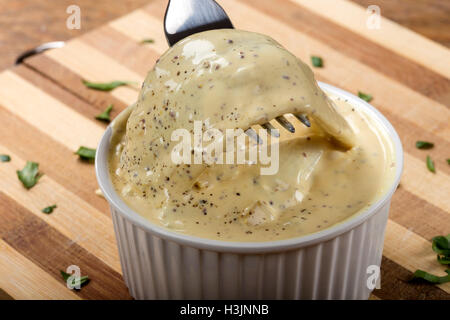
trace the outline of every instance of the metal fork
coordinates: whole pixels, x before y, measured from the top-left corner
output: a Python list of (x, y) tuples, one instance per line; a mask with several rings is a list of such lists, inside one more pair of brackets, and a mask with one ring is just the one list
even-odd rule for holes
[[(231, 21), (221, 6), (215, 0), (169, 0), (164, 19), (164, 30), (169, 46), (173, 45), (180, 40), (192, 34), (204, 31), (216, 29), (229, 29), (234, 28)], [(289, 132), (294, 133), (295, 129), (294, 125), (287, 120), (284, 116), (279, 116), (274, 119)], [(268, 122), (260, 125), (269, 132), (273, 136), (278, 137), (279, 135), (273, 126)], [(309, 128), (311, 125), (306, 115), (299, 114), (293, 114), (296, 118)], [(261, 139), (252, 128), (248, 128), (245, 132), (259, 143), (261, 143)]]

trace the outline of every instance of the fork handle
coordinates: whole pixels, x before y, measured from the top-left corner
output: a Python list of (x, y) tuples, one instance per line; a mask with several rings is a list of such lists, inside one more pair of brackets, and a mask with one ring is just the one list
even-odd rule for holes
[(164, 19), (164, 30), (169, 46), (173, 45), (180, 40), (192, 34), (208, 30), (228, 28), (234, 28), (229, 18), (221, 6), (215, 0), (169, 0)]

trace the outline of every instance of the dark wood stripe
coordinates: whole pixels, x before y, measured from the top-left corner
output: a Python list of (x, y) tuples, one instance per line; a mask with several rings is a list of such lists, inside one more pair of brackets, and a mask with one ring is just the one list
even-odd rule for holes
[(390, 219), (426, 239), (430, 240), (434, 237), (440, 235), (445, 235), (449, 234), (450, 228), (450, 213), (449, 213), (418, 197), (404, 189), (400, 183), (400, 186), (395, 193), (391, 203), (391, 209), (389, 215)]
[(0, 119), (2, 119), (2, 124), (0, 127), (1, 144), (8, 148), (24, 160), (31, 160), (40, 163), (40, 171), (103, 213), (109, 215), (108, 205), (105, 199), (96, 195), (95, 191), (98, 187), (96, 180), (94, 166), (93, 164), (80, 161), (76, 155), (74, 155), (74, 150), (70, 150), (57, 142), (51, 138), (51, 128), (42, 128), (42, 131), (38, 130), (5, 109), (0, 104)]
[(382, 16), (398, 23), (405, 27), (425, 36), (450, 48), (450, 2), (439, 0), (418, 0), (414, 1), (396, 0), (350, 0), (360, 5), (365, 9), (370, 5), (376, 5), (380, 6)]
[[(60, 83), (54, 81), (41, 72), (34, 70), (26, 65), (23, 64), (11, 69), (15, 73), (32, 84), (34, 87), (38, 88), (53, 97), (70, 107), (83, 116), (88, 118), (94, 120), (95, 116), (102, 112), (111, 102), (107, 100), (104, 100), (97, 104), (91, 104), (82, 99), (81, 99), (62, 87)], [(118, 112), (117, 110), (113, 110), (110, 116), (114, 117)], [(98, 121), (98, 124), (106, 127), (105, 122)]]
[(152, 49), (152, 45), (150, 44), (143, 45), (137, 42), (123, 34), (108, 26), (97, 29), (95, 32), (91, 32), (86, 34), (80, 38), (81, 40), (117, 61), (131, 70), (144, 77), (153, 67), (160, 54)]
[(395, 300), (399, 299), (414, 300), (450, 300), (450, 294), (449, 294), (435, 285), (424, 283), (410, 283), (409, 281), (412, 277), (413, 273), (404, 268), (393, 261), (383, 256), (381, 267), (381, 288), (373, 291), (373, 294), (379, 298), (385, 300)]
[[(425, 67), (418, 64), (396, 53), (326, 19), (319, 16), (306, 8), (300, 6), (289, 1), (257, 0), (245, 0), (246, 3), (255, 8), (320, 41), (340, 52), (367, 65), (391, 78), (404, 84), (414, 90), (437, 101), (447, 106), (450, 102), (450, 80)], [(329, 10), (333, 10), (332, 5)], [(326, 65), (326, 57), (324, 57)]]
[(0, 288), (0, 300), (13, 300), (15, 299), (6, 292)]
[(130, 296), (121, 276), (99, 259), (81, 247), (71, 239), (66, 237), (30, 212), (26, 208), (0, 192), (0, 226), (0, 237), (14, 249), (41, 268), (56, 279), (64, 283), (60, 274), (60, 270), (65, 270), (70, 265), (76, 265), (80, 267), (82, 275), (87, 275), (92, 279), (89, 284), (76, 293), (81, 297), (87, 299), (130, 299)]
[(111, 113), (113, 117), (121, 111), (126, 108), (127, 105), (120, 100), (111, 95), (109, 92), (105, 92), (89, 89), (83, 85), (81, 77), (67, 68), (44, 54), (40, 54), (26, 60), (25, 65), (42, 76), (54, 82), (65, 90), (71, 93), (76, 97), (90, 105), (95, 106), (97, 110), (104, 110), (111, 102), (114, 106), (114, 113)]

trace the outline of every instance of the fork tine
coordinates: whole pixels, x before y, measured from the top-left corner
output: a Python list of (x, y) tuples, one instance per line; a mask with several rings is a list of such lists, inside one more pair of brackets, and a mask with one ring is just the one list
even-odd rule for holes
[(272, 136), (277, 138), (280, 137), (279, 131), (277, 130), (276, 129), (273, 125), (268, 122), (261, 125), (261, 126), (269, 132)]
[(294, 116), (306, 126), (309, 127), (311, 127), (311, 124), (307, 116), (306, 115), (298, 114), (294, 114)]
[(286, 129), (292, 133), (295, 133), (295, 127), (283, 116), (279, 116), (275, 118), (277, 122), (281, 125)]
[(245, 133), (246, 134), (251, 138), (255, 140), (258, 144), (262, 144), (263, 142), (260, 136), (251, 128), (250, 128), (246, 130)]

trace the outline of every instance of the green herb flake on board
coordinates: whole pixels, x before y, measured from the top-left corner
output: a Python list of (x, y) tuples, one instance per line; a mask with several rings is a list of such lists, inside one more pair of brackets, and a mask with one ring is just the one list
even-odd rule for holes
[(78, 150), (74, 153), (77, 154), (83, 160), (89, 160), (87, 161), (93, 160), (95, 159), (96, 151), (96, 149), (92, 149), (87, 147), (81, 146), (80, 146)]
[(131, 84), (135, 84), (135, 82), (125, 81), (113, 81), (105, 83), (99, 83), (91, 82), (86, 80), (82, 80), (83, 84), (87, 87), (91, 89), (102, 91), (110, 91), (118, 87), (122, 86), (126, 86)]
[(364, 93), (360, 91), (358, 93), (358, 97), (367, 102), (370, 102), (373, 98), (373, 96), (369, 94)]
[[(446, 236), (437, 236), (432, 239), (432, 250), (437, 253), (437, 260), (440, 264), (445, 265), (450, 265), (450, 234)], [(446, 269), (445, 272), (448, 274), (445, 276), (438, 276), (434, 275), (422, 270), (416, 270), (414, 274), (413, 280), (417, 279), (421, 279), (434, 284), (440, 284), (450, 282), (450, 269)]]
[(140, 44), (153, 44), (155, 42), (154, 39), (148, 38), (146, 39), (144, 39), (140, 41)]
[(11, 158), (10, 156), (5, 154), (1, 154), (0, 157), (0, 162), (8, 162), (12, 159)]
[(25, 188), (28, 189), (32, 188), (38, 181), (41, 177), (43, 174), (39, 173), (39, 164), (35, 162), (29, 161), (28, 160), (25, 166), (22, 170), (17, 170), (17, 175), (19, 179), (22, 183)]
[(314, 67), (321, 68), (323, 67), (323, 59), (321, 57), (317, 56), (311, 56), (311, 62)]
[(111, 121), (110, 116), (110, 114), (113, 108), (113, 106), (111, 103), (104, 111), (95, 117), (97, 120), (106, 121), (104, 122), (109, 122)]
[[(83, 276), (78, 279), (78, 282), (75, 276), (70, 284), (71, 288), (75, 288), (79, 286), (80, 288), (88, 283), (90, 280), (88, 276)], [(61, 275), (64, 281), (67, 283), (68, 280), (72, 275), (60, 270)]]
[(427, 156), (426, 160), (426, 164), (429, 171), (433, 173), (436, 173), (435, 166), (433, 161), (430, 156)]
[(417, 141), (416, 144), (416, 148), (421, 149), (430, 149), (434, 147), (434, 144), (430, 142), (424, 141)]
[(445, 265), (449, 265), (450, 263), (450, 234), (446, 236), (437, 236), (432, 239), (432, 247), (433, 251), (437, 253), (437, 261), (441, 264)]
[(444, 271), (448, 274), (445, 276), (438, 276), (434, 275), (422, 270), (417, 270), (414, 272), (414, 276), (413, 280), (416, 279), (421, 279), (434, 284), (441, 284), (445, 283), (450, 282), (450, 269), (448, 269)]
[(57, 209), (57, 205), (55, 205), (57, 204), (46, 207), (40, 211), (42, 211), (42, 212), (47, 214), (51, 214), (56, 207)]

